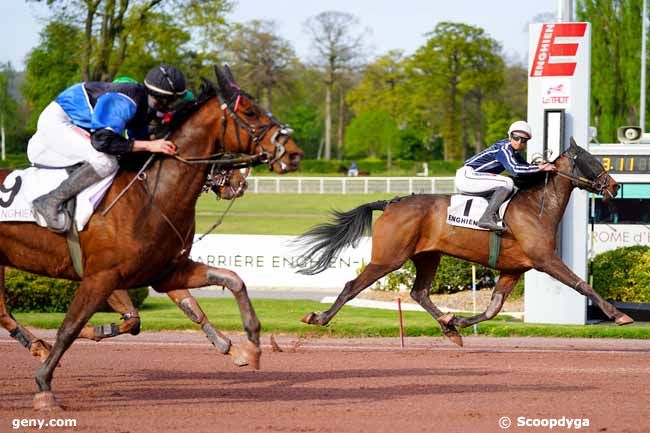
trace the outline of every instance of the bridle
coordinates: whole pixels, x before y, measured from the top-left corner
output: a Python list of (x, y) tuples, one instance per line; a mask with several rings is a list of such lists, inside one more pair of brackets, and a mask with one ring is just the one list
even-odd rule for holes
[[(217, 96), (220, 106), (224, 114), (221, 119), (221, 142), (224, 142), (228, 124), (228, 116), (232, 119), (234, 124), (237, 141), (241, 149), (241, 142), (240, 129), (245, 130), (249, 136), (249, 140), (247, 146), (253, 145), (255, 149), (259, 150), (257, 155), (266, 155), (269, 168), (272, 168), (273, 164), (280, 163), (282, 170), (286, 169), (286, 164), (280, 159), (285, 155), (286, 151), (285, 144), (293, 134), (293, 130), (289, 126), (282, 123), (269, 112), (265, 113), (271, 122), (261, 125), (252, 125), (245, 121), (242, 117), (237, 114), (242, 96), (247, 97), (245, 93), (231, 83), (231, 87), (236, 88), (228, 102), (219, 90)], [(266, 135), (273, 127), (277, 127), (271, 138), (271, 142), (274, 146), (273, 155), (263, 149), (261, 142)]]
[[(602, 165), (598, 164), (597, 168), (599, 173), (591, 179), (575, 174), (576, 168), (582, 172), (580, 168), (578, 159), (580, 156), (580, 152), (574, 152), (573, 149), (569, 149), (565, 154), (568, 158), (571, 164), (571, 172), (568, 173), (558, 170), (557, 174), (571, 180), (573, 185), (581, 189), (604, 196), (607, 194), (611, 198), (615, 198), (609, 190), (610, 182), (610, 177)], [(591, 168), (596, 168), (596, 164), (591, 164)], [(583, 162), (584, 164), (588, 164), (587, 162)]]

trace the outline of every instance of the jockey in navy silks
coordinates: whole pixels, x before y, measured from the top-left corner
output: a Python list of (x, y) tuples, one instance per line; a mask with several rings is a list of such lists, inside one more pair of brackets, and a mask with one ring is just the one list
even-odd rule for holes
[(532, 132), (528, 123), (524, 121), (516, 121), (508, 128), (508, 138), (499, 141), (465, 161), (464, 165), (457, 171), (455, 179), (456, 188), (463, 193), (475, 195), (486, 195), (491, 194), (487, 209), (478, 222), (478, 226), (492, 231), (503, 232), (504, 228), (498, 224), (499, 219), (498, 212), (501, 205), (511, 193), (514, 187), (514, 183), (511, 177), (498, 174), (505, 170), (514, 176), (521, 176), (538, 173), (543, 171), (550, 172), (557, 170), (553, 163), (542, 163), (538, 165), (527, 163), (519, 152), (525, 148), (525, 144), (532, 138)]
[(34, 211), (44, 219), (49, 229), (56, 232), (67, 232), (71, 222), (66, 212), (61, 212), (60, 206), (86, 188), (116, 173), (119, 167), (117, 157), (126, 153), (145, 151), (173, 155), (177, 151), (174, 143), (165, 139), (149, 140), (148, 129), (150, 112), (169, 112), (178, 99), (186, 94), (186, 81), (182, 73), (172, 66), (162, 64), (148, 71), (143, 85), (129, 83), (85, 82), (76, 84), (63, 91), (39, 116), (36, 132), (29, 142), (27, 151), (30, 162), (36, 167), (68, 167), (80, 164), (56, 189), (34, 200)]

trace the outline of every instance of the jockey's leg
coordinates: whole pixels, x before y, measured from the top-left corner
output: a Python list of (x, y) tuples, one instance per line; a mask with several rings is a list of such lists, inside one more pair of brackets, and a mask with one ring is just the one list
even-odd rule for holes
[(483, 313), (467, 318), (454, 316), (452, 323), (462, 328), (470, 326), (483, 321), (491, 319), (499, 313), (505, 301), (514, 288), (521, 275), (520, 273), (509, 274), (502, 272), (492, 294), (491, 301), (488, 307)]
[(487, 208), (477, 223), (479, 227), (498, 232), (503, 232), (507, 230), (499, 225), (499, 209), (514, 187), (514, 181), (509, 177), (489, 173), (475, 172), (471, 167), (463, 166), (457, 172), (455, 178), (455, 184), (458, 190), (464, 193), (475, 194), (487, 194), (491, 193)]
[(89, 133), (74, 124), (70, 118), (56, 101), (49, 104), (39, 116), (36, 133), (29, 141), (27, 151), (28, 157), (31, 163), (52, 167), (69, 167), (82, 163), (72, 174), (50, 193), (37, 198), (34, 202), (35, 211), (45, 222), (50, 229), (57, 232), (65, 232), (70, 224), (69, 217), (64, 213), (59, 213), (60, 205), (87, 187), (115, 173), (119, 167), (116, 157), (98, 151), (93, 147)]
[[(238, 304), (244, 328), (247, 334), (248, 342), (241, 347), (232, 343), (227, 353), (233, 357), (233, 361), (238, 365), (249, 364), (255, 368), (259, 368), (259, 360), (261, 355), (260, 344), (260, 323), (251, 303), (244, 283), (236, 273), (225, 269), (211, 267), (188, 259), (176, 266), (173, 273), (157, 283), (152, 287), (157, 291), (165, 293), (176, 291), (182, 297), (182, 290), (189, 288), (197, 288), (212, 285), (225, 286), (232, 292)], [(195, 306), (190, 300), (185, 302), (185, 307), (189, 307), (190, 314), (196, 314), (199, 310), (195, 310)], [(226, 345), (228, 341), (227, 337), (220, 344)], [(225, 337), (219, 333), (216, 338)]]
[(484, 213), (478, 221), (477, 225), (482, 228), (497, 232), (504, 232), (507, 230), (498, 224), (499, 220), (499, 215), (498, 215), (500, 206), (504, 203), (510, 193), (510, 190), (501, 187), (494, 190), (489, 200), (488, 205)]
[(108, 305), (116, 312), (121, 314), (123, 322), (118, 325), (114, 323), (103, 325), (92, 326), (86, 325), (80, 333), (79, 338), (85, 338), (97, 341), (108, 338), (127, 333), (134, 335), (138, 335), (140, 331), (140, 319), (138, 311), (133, 304), (127, 290), (116, 290), (110, 294), (107, 300)]
[(442, 256), (437, 253), (424, 253), (426, 254), (415, 255), (412, 259), (416, 269), (416, 276), (413, 287), (411, 291), (411, 297), (435, 319), (437, 320), (445, 336), (459, 346), (463, 345), (462, 338), (452, 323), (448, 319), (449, 314), (443, 314), (431, 300), (429, 296), (432, 283)]
[(43, 362), (49, 354), (51, 349), (51, 345), (43, 340), (36, 338), (31, 332), (16, 321), (7, 308), (5, 296), (5, 280), (4, 276), (5, 270), (5, 266), (0, 266), (0, 324), (9, 332), (11, 337), (15, 339), (33, 355), (38, 358)]
[(544, 272), (583, 295), (591, 299), (610, 319), (614, 319), (617, 325), (624, 325), (633, 323), (633, 319), (619, 310), (596, 293), (592, 287), (569, 269), (558, 256), (553, 255), (549, 257), (541, 257), (534, 262), (535, 269)]
[(76, 169), (56, 188), (52, 191), (37, 198), (33, 201), (34, 211), (44, 219), (47, 226), (52, 231), (60, 233), (66, 232), (70, 228), (71, 220), (66, 212), (61, 212), (60, 209), (65, 202), (79, 193), (88, 187), (104, 179), (89, 162), (84, 162), (80, 167)]

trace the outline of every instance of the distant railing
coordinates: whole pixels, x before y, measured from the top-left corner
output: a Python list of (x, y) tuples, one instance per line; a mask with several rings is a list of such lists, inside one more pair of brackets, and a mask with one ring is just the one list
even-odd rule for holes
[(309, 194), (357, 194), (380, 193), (410, 194), (412, 193), (451, 194), (456, 192), (453, 177), (283, 177), (279, 176), (267, 177), (260, 177), (250, 176), (248, 180), (248, 193), (286, 193)]

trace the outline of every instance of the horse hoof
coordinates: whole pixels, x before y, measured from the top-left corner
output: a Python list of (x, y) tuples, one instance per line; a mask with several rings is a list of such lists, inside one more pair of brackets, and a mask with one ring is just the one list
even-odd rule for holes
[(36, 394), (33, 401), (33, 406), (35, 410), (40, 411), (60, 410), (61, 408), (56, 401), (53, 393), (49, 391), (45, 391)]
[(454, 317), (455, 317), (453, 313), (447, 313), (443, 315), (437, 320), (441, 323), (446, 326), (450, 324), (454, 319)]
[(30, 353), (35, 357), (39, 359), (41, 363), (45, 361), (48, 357), (52, 348), (50, 344), (40, 339), (33, 342), (30, 348)]
[(248, 341), (241, 345), (233, 345), (231, 348), (229, 353), (233, 359), (233, 363), (239, 367), (249, 365), (255, 369), (260, 369), (260, 364), (261, 350), (256, 345), (249, 341)]
[(316, 313), (312, 312), (303, 317), (301, 320), (303, 323), (310, 324), (314, 324), (314, 320), (316, 316)]
[(622, 313), (620, 313), (622, 314), (615, 319), (615, 323), (620, 326), (626, 325), (629, 324), (634, 323), (634, 320), (626, 314)]
[(447, 338), (460, 347), (463, 347), (463, 340), (461, 335), (455, 330), (452, 330), (444, 332), (444, 334)]

